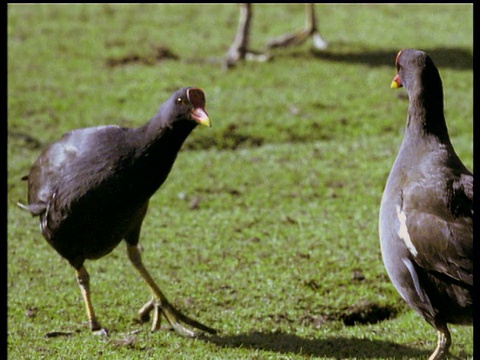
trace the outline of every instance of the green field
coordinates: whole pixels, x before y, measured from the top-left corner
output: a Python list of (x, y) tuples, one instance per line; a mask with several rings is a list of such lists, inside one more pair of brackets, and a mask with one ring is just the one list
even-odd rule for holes
[[(238, 20), (238, 5), (8, 5), (8, 354), (11, 359), (426, 359), (436, 345), (436, 331), (405, 305), (391, 284), (382, 263), (378, 237), (378, 212), (383, 189), (403, 136), (408, 102), (404, 89), (391, 90), (395, 56), (403, 48), (415, 48), (429, 52), (443, 76), (447, 124), (454, 147), (469, 169), (473, 170), (473, 5), (316, 5), (320, 31), (331, 46), (324, 52), (313, 51), (310, 43), (273, 51), (273, 60), (266, 63), (243, 62), (225, 72), (220, 63), (234, 37)], [(111, 331), (108, 340), (91, 334), (73, 269), (44, 240), (34, 219), (15, 205), (27, 197), (26, 184), (20, 180), (44, 147), (70, 129), (107, 124), (138, 126), (149, 120), (160, 106), (177, 88), (193, 85), (204, 89), (213, 128), (198, 128), (188, 137), (168, 179), (151, 201), (141, 236), (144, 263), (172, 303), (183, 312), (220, 331), (220, 335), (187, 340), (170, 331), (149, 332), (149, 324), (138, 325), (133, 319), (150, 294), (127, 258), (124, 243), (100, 260), (85, 263), (90, 273), (94, 307), (101, 323)], [(254, 5), (251, 47), (259, 51), (268, 39), (304, 26), (303, 5)], [(451, 352), (462, 359), (473, 358), (473, 327), (451, 326), (453, 341)], [(46, 337), (51, 332), (62, 332), (64, 336)]]

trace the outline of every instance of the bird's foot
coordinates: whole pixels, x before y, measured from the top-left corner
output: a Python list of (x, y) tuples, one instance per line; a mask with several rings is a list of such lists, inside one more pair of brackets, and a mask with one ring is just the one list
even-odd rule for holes
[(442, 349), (437, 348), (430, 356), (428, 360), (439, 360), (446, 359), (461, 360), (464, 358), (462, 358), (450, 353), (449, 351)]
[(266, 62), (271, 60), (273, 56), (267, 53), (255, 52), (251, 51), (247, 51), (245, 54), (245, 60), (249, 61)]
[(138, 318), (139, 323), (143, 323), (142, 324), (150, 321), (150, 312), (153, 310), (154, 306), (154, 301), (153, 299), (149, 301), (138, 311), (137, 319)]
[(283, 35), (270, 40), (267, 42), (266, 47), (268, 49), (272, 49), (281, 47), (296, 46), (303, 44), (309, 37), (312, 37), (314, 49), (319, 50), (324, 50), (328, 47), (328, 43), (324, 40), (316, 30), (310, 28), (306, 28), (301, 30)]
[(229, 50), (224, 60), (223, 65), (224, 68), (227, 69), (235, 66), (238, 61), (243, 60), (261, 62), (266, 62), (272, 60), (272, 55), (265, 53), (247, 50), (248, 51), (242, 51), (237, 49), (235, 50)]
[(103, 328), (96, 330), (92, 330), (92, 334), (106, 338), (108, 337), (108, 333), (107, 329)]
[(449, 352), (449, 348), (451, 344), (451, 340), (450, 333), (446, 325), (447, 324), (439, 324), (437, 330), (437, 335), (438, 337), (437, 342), (437, 346), (435, 350), (428, 359), (431, 360), (439, 360), (444, 359), (448, 356), (454, 358)]
[(166, 318), (172, 329), (180, 335), (186, 337), (197, 337), (199, 334), (184, 325), (188, 325), (196, 329), (212, 334), (216, 334), (217, 331), (186, 316), (175, 309), (169, 304), (162, 306), (161, 303), (152, 299), (145, 304), (138, 312), (138, 318), (139, 322), (144, 323), (150, 320), (150, 313), (153, 309), (153, 317), (151, 329), (152, 332), (160, 329), (162, 315)]
[(318, 32), (314, 32), (312, 35), (313, 45), (316, 50), (326, 50), (328, 46), (328, 43), (322, 38)]
[(99, 322), (95, 319), (91, 319), (89, 322), (90, 329), (92, 333), (92, 334), (104, 337), (108, 337), (108, 330), (101, 326)]
[(280, 47), (285, 47), (302, 44), (310, 35), (309, 30), (302, 30), (282, 35), (272, 39), (268, 41), (266, 45), (267, 49), (279, 48)]

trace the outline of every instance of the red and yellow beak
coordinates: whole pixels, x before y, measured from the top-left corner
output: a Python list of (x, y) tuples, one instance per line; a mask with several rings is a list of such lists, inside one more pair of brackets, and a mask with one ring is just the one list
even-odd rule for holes
[(397, 89), (403, 86), (402, 82), (398, 74), (396, 74), (391, 83), (391, 88), (393, 89)]
[(192, 119), (201, 125), (211, 127), (211, 122), (209, 117), (205, 110), (202, 108), (195, 108), (192, 112)]
[[(397, 72), (391, 83), (391, 88), (393, 89), (397, 89), (403, 86), (402, 82)], [(395, 59), (395, 65), (398, 71), (398, 64), (399, 58), (402, 52), (403, 51), (399, 51)]]
[(193, 108), (191, 115), (192, 119), (198, 123), (198, 124), (210, 127), (211, 123), (210, 119), (205, 109), (205, 94), (201, 89), (197, 88), (189, 88), (187, 91), (187, 95), (191, 104), (192, 104)]

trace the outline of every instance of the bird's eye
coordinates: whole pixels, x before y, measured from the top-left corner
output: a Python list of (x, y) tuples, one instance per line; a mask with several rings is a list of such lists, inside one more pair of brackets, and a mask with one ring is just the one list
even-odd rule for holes
[(176, 104), (182, 104), (183, 103), (183, 99), (179, 97), (179, 98), (176, 99)]

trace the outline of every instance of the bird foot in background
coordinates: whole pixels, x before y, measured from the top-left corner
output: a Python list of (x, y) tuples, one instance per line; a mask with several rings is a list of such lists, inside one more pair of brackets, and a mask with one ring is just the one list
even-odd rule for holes
[(309, 37), (312, 37), (313, 45), (313, 49), (322, 51), (327, 49), (328, 43), (322, 38), (318, 32), (307, 28), (299, 31), (283, 35), (276, 38), (272, 39), (266, 43), (267, 52), (259, 52), (247, 50), (246, 52), (239, 49), (230, 49), (223, 63), (224, 70), (233, 67), (238, 61), (242, 60), (262, 62), (270, 61), (273, 57), (273, 55), (269, 54), (268, 50), (281, 47), (294, 46), (303, 44)]
[(228, 52), (228, 53), (223, 63), (224, 68), (228, 69), (234, 66), (238, 61), (243, 60), (261, 62), (266, 62), (272, 60), (272, 55), (265, 53), (258, 52), (254, 51), (248, 51), (232, 50)]
[(313, 44), (315, 49), (318, 50), (326, 50), (328, 47), (328, 43), (322, 38), (318, 32), (314, 32), (312, 36)]
[(267, 53), (263, 53), (257, 52), (249, 51), (245, 53), (245, 60), (251, 61), (264, 62), (270, 61), (272, 59), (272, 55), (271, 55)]
[(323, 40), (318, 32), (308, 28), (294, 32), (286, 34), (275, 38), (268, 41), (266, 45), (267, 49), (271, 49), (275, 48), (293, 46), (297, 46), (302, 44), (311, 36), (313, 41), (313, 45), (316, 50), (324, 50), (328, 47), (328, 43), (324, 40)]

